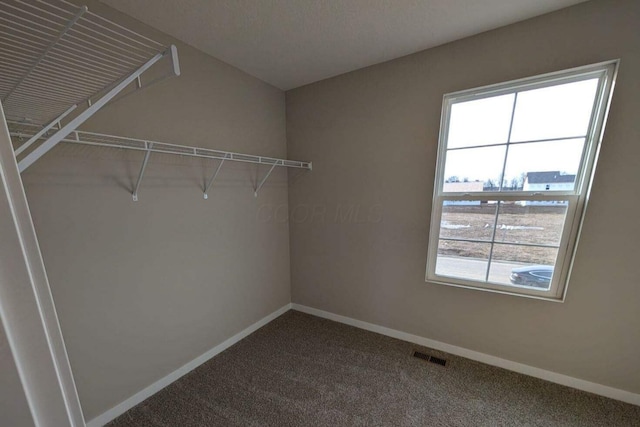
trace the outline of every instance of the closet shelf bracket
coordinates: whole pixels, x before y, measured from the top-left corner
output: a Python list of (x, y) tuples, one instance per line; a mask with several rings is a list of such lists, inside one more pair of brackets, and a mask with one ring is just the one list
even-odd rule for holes
[(277, 160), (271, 167), (269, 170), (259, 183), (255, 189), (254, 193), (254, 197), (258, 197), (258, 194), (260, 190), (268, 178), (275, 168), (277, 165), (281, 164), (281, 160)]
[(208, 191), (212, 185), (217, 176), (221, 169), (224, 163), (227, 158), (227, 154), (225, 152), (223, 159), (221, 159), (219, 164), (216, 169), (214, 173), (206, 184), (205, 187), (203, 197), (204, 199), (208, 199)]
[(144, 143), (148, 148), (145, 154), (141, 167), (136, 185), (134, 190), (132, 194), (133, 201), (138, 201), (138, 191), (140, 187), (144, 174), (147, 165), (151, 154), (151, 150), (153, 147), (153, 143)]

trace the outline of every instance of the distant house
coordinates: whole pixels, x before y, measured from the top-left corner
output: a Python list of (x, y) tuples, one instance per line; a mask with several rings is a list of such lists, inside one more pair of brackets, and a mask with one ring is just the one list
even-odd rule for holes
[[(573, 189), (576, 175), (564, 174), (559, 171), (547, 171), (543, 172), (527, 172), (523, 187), (523, 191), (535, 191), (539, 192), (552, 191), (569, 191)], [(547, 206), (566, 205), (567, 203), (563, 201), (524, 201), (519, 203), (521, 206), (530, 206), (534, 205), (539, 206)]]
[[(473, 181), (469, 182), (445, 182), (443, 188), (443, 192), (467, 193), (478, 192), (482, 192), (483, 190), (484, 183), (480, 181)], [(479, 200), (475, 201), (466, 201), (462, 200), (450, 201), (445, 200), (443, 205), (453, 205), (478, 206), (482, 203)]]

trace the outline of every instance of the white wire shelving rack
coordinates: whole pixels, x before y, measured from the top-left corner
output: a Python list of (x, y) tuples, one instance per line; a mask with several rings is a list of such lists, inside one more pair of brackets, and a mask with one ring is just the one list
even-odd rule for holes
[[(256, 185), (253, 192), (256, 197), (268, 178), (276, 167), (282, 167), (312, 170), (312, 162), (290, 160), (211, 149), (188, 146), (162, 142), (138, 139), (92, 132), (75, 130), (60, 142), (75, 144), (131, 150), (144, 152), (145, 154), (136, 185), (132, 193), (133, 200), (137, 201), (138, 193), (147, 164), (152, 153), (166, 154), (220, 160), (211, 176), (206, 182), (203, 189), (203, 197), (207, 200), (209, 191), (225, 162), (237, 162), (250, 163), (269, 166), (269, 170)], [(16, 141), (29, 140), (38, 133), (39, 127), (34, 125), (12, 121), (8, 121), (11, 137)], [(55, 132), (57, 125), (53, 128), (38, 137), (45, 140), (50, 132)]]
[[(145, 153), (137, 182), (132, 194), (134, 202), (138, 199), (138, 191), (151, 153), (158, 153), (215, 159), (220, 161), (215, 171), (204, 186), (204, 199), (223, 165), (227, 161), (252, 163), (269, 166), (269, 170), (253, 189), (255, 197), (276, 167), (297, 168), (311, 170), (312, 163), (244, 154), (81, 131), (77, 128), (105, 105), (118, 97), (128, 87), (135, 85), (135, 90), (142, 89), (168, 77), (181, 75), (176, 47), (164, 45), (93, 13), (85, 6), (79, 7), (64, 0), (0, 0), (0, 98), (14, 142), (21, 142), (15, 151), (21, 173), (60, 142), (81, 144), (141, 151)], [(143, 85), (141, 76), (164, 57), (171, 61), (170, 72)]]
[[(86, 6), (79, 7), (64, 0), (1, 0), (0, 5), (0, 97), (7, 119), (39, 125), (43, 131), (18, 149), (17, 155), (25, 154), (19, 161), (19, 170), (23, 171), (129, 86), (134, 85), (139, 89), (143, 88), (141, 76), (155, 64), (167, 56), (171, 62), (170, 76), (180, 75), (176, 46), (166, 46), (89, 11)], [(68, 116), (73, 118), (33, 149), (32, 145)]]

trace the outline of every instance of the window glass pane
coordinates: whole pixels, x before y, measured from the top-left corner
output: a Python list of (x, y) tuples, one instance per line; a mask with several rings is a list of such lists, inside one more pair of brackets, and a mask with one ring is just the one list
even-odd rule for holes
[(548, 191), (570, 191), (574, 189), (575, 178), (579, 168), (585, 139), (572, 139), (567, 140), (532, 143), (514, 144), (509, 147), (503, 185), (503, 190)]
[(453, 201), (446, 199), (443, 203), (440, 231), (440, 238), (450, 238), (491, 241), (493, 234), (497, 204), (496, 202), (464, 201), (457, 200)]
[(453, 148), (492, 144), (507, 143), (513, 105), (514, 94), (499, 96), (464, 102), (455, 103), (451, 107), (448, 135), (448, 147)]
[(485, 281), (491, 244), (487, 243), (464, 242), (441, 240), (439, 242), (436, 266), (436, 274), (439, 275), (472, 280)]
[(532, 90), (519, 92), (517, 100), (511, 137), (511, 142), (536, 140), (578, 136), (586, 136), (598, 84), (598, 78)]
[(550, 281), (557, 254), (557, 249), (553, 248), (533, 247), (499, 244), (494, 244), (492, 258), (489, 273), (489, 281), (495, 283), (510, 285), (528, 286), (540, 289), (550, 289)]
[[(506, 148), (506, 144), (502, 146), (451, 150), (447, 151), (444, 176), (445, 184), (456, 183), (462, 183), (452, 186), (448, 186), (448, 191), (463, 192), (482, 191), (482, 187), (494, 185), (499, 182), (503, 167)], [(475, 190), (469, 191), (468, 186), (474, 186)]]
[(496, 226), (495, 241), (514, 243), (556, 245), (560, 244), (568, 203), (567, 201), (518, 201), (516, 202), (501, 202), (499, 207), (498, 220)]

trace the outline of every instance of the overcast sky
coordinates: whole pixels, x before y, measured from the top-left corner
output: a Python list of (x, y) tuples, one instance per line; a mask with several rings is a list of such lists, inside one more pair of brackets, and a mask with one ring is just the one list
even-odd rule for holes
[[(574, 175), (578, 169), (599, 79), (591, 79), (583, 81), (521, 92), (517, 96), (510, 142), (518, 142), (544, 139), (578, 137), (556, 141), (518, 144), (510, 144), (506, 167), (505, 179), (509, 180), (526, 172), (559, 170)], [(499, 178), (502, 171), (515, 95), (510, 94), (452, 104), (448, 138), (448, 148), (445, 171), (445, 179), (451, 176), (484, 181)], [(491, 144), (505, 144), (498, 146), (452, 150), (450, 149)]]

